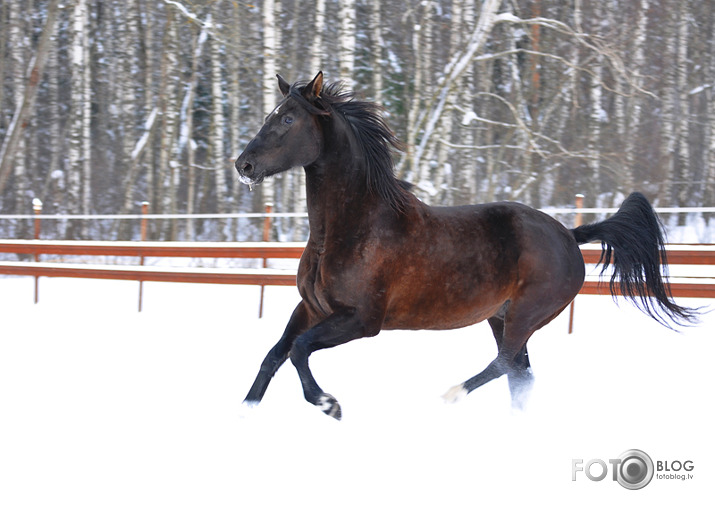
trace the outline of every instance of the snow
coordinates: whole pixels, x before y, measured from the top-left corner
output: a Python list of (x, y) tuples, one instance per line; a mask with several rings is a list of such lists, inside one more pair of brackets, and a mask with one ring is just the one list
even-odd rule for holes
[(420, 181), (417, 185), (418, 189), (426, 193), (430, 196), (433, 197), (437, 195), (439, 191), (434, 185), (434, 183), (430, 180), (425, 180)]
[[(260, 406), (247, 411), (240, 405), (267, 350), (279, 337), (298, 297), (294, 288), (267, 287), (264, 319), (257, 319), (258, 287), (144, 283), (144, 312), (136, 313), (138, 283), (68, 279), (40, 279), (40, 304), (32, 304), (33, 278), (0, 278), (0, 510), (138, 510), (435, 509), (461, 510), (500, 506), (506, 510), (546, 503), (550, 509), (656, 508), (697, 509), (710, 500), (714, 461), (711, 366), (715, 353), (715, 315), (705, 315), (701, 325), (676, 334), (660, 326), (622, 301), (619, 307), (606, 297), (582, 296), (576, 302), (574, 335), (568, 336), (566, 313), (534, 335), (529, 345), (536, 382), (529, 406), (525, 412), (512, 412), (505, 378), (489, 383), (453, 406), (442, 403), (441, 394), (479, 371), (495, 356), (494, 342), (486, 324), (449, 332), (391, 332), (314, 354), (310, 364), (319, 383), (342, 403), (343, 421), (330, 419), (304, 401), (298, 378), (290, 362), (279, 371)], [(572, 459), (613, 459), (628, 449), (642, 449), (655, 460), (693, 461), (692, 481), (654, 480), (644, 489), (631, 492), (609, 479), (594, 483), (580, 473), (576, 482), (571, 480)], [(711, 305), (710, 301), (690, 299), (681, 302), (693, 306)]]
[(695, 95), (700, 93), (707, 89), (712, 87), (712, 84), (704, 84), (691, 89), (688, 93), (688, 95)]
[(478, 119), (478, 117), (476, 113), (472, 111), (466, 111), (461, 121), (462, 126), (467, 126), (473, 121)]
[(495, 23), (504, 22), (520, 23), (524, 21), (510, 12), (503, 12), (495, 16), (494, 21)]
[[(144, 128), (145, 131), (135, 145), (131, 153), (130, 157), (131, 161), (135, 161), (143, 151), (149, 139), (153, 125), (155, 123), (158, 112), (158, 108), (154, 107), (147, 118)], [(182, 126), (182, 130), (184, 129)]]

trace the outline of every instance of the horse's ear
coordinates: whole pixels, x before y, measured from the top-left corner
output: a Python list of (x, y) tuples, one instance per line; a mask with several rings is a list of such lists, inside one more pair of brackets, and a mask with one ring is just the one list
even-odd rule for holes
[(322, 71), (319, 71), (312, 81), (305, 87), (303, 91), (303, 95), (307, 100), (311, 102), (317, 98), (319, 98), (322, 91), (323, 81), (323, 75)]
[(288, 95), (290, 88), (290, 86), (288, 82), (279, 74), (276, 75), (276, 76), (278, 80), (279, 89), (283, 95), (284, 97)]

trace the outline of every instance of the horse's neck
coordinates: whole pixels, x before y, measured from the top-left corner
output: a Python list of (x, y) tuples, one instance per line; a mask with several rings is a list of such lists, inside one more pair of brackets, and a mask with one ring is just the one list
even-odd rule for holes
[(376, 199), (367, 192), (367, 186), (363, 177), (355, 167), (356, 163), (351, 157), (333, 154), (331, 158), (325, 158), (306, 168), (306, 192), (311, 238), (317, 243), (321, 244), (330, 236), (344, 236), (363, 228), (368, 214), (376, 205), (371, 203)]
[(389, 208), (378, 195), (368, 191), (368, 185), (362, 159), (358, 156), (357, 143), (350, 126), (334, 116), (325, 121), (335, 123), (331, 126), (324, 127), (323, 132), (328, 137), (323, 140), (322, 154), (313, 164), (306, 166), (306, 192), (311, 238), (317, 244), (322, 245), (328, 239), (332, 237), (348, 239), (368, 235), (374, 216), (384, 209)]

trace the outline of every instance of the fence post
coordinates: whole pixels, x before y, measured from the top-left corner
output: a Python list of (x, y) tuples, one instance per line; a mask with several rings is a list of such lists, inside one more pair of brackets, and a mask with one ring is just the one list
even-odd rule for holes
[[(38, 198), (34, 198), (32, 201), (32, 204), (35, 216), (34, 223), (34, 239), (36, 240), (40, 239), (41, 231), (41, 220), (38, 216), (42, 213), (43, 205), (42, 201)], [(39, 300), (39, 277), (35, 275), (34, 290), (34, 303), (37, 304)], [(39, 262), (39, 254), (36, 253), (34, 257), (35, 262)]]
[(144, 200), (141, 204), (141, 213), (142, 215), (140, 227), (140, 237), (141, 241), (146, 241), (147, 235), (147, 220), (146, 215), (148, 214), (150, 202)]
[[(265, 214), (263, 228), (263, 234), (262, 239), (264, 243), (270, 241), (271, 224), (271, 220), (270, 213), (272, 213), (273, 205), (270, 203), (266, 203), (265, 208)], [(263, 315), (263, 307), (264, 301), (265, 285), (261, 285), (260, 288), (259, 311), (259, 320)], [(263, 258), (263, 268), (267, 268), (267, 258)]]
[[(140, 241), (146, 241), (147, 235), (147, 220), (146, 216), (149, 210), (149, 202), (144, 200), (141, 204), (141, 214), (142, 216), (140, 226)], [(142, 312), (143, 302), (143, 284), (144, 282), (140, 279), (139, 284), (138, 312)], [(144, 256), (140, 254), (140, 266), (144, 266)]]
[[(575, 199), (575, 204), (577, 210), (574, 223), (574, 227), (579, 227), (582, 223), (582, 214), (580, 210), (583, 208), (584, 194), (576, 194)], [(575, 299), (570, 303), (569, 312), (569, 319), (568, 334), (573, 334), (574, 315)]]

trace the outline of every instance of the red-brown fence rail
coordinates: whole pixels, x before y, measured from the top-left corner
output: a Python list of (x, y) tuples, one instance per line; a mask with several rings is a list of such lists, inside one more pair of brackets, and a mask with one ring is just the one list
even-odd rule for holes
[(110, 242), (78, 241), (30, 240), (0, 240), (0, 252), (35, 255), (83, 255), (106, 256), (151, 257), (234, 258), (252, 259), (257, 258), (300, 258), (305, 247), (305, 243), (259, 242), (149, 242), (126, 242), (116, 241)]
[[(667, 250), (668, 263), (674, 273), (669, 283), (672, 295), (676, 297), (707, 298), (715, 298), (715, 245), (668, 245)], [(579, 294), (593, 294), (606, 295), (610, 294), (608, 282), (604, 282), (599, 279), (587, 278)], [(597, 264), (600, 259), (602, 249), (598, 248), (583, 247), (582, 252), (585, 264)], [(713, 270), (700, 272), (687, 267), (685, 275), (682, 271), (677, 271), (679, 266), (711, 266)]]
[[(32, 255), (27, 262), (0, 261), (0, 274), (17, 275), (27, 275), (37, 277), (73, 277), (103, 279), (166, 282), (203, 283), (256, 285), (296, 285), (295, 271), (265, 268), (265, 261), (269, 259), (298, 259), (304, 250), (304, 243), (280, 243), (264, 242), (252, 243), (123, 242), (62, 241), (42, 240), (0, 240), (0, 252)], [(686, 273), (679, 271), (670, 284), (673, 297), (715, 298), (715, 245), (668, 245), (668, 261), (673, 268), (682, 267)], [(142, 265), (146, 257), (167, 258), (208, 258), (261, 259), (264, 263), (261, 268), (174, 268)], [(40, 261), (40, 256), (109, 256), (137, 258), (141, 264), (95, 264)], [(589, 276), (581, 290), (581, 294), (609, 294), (609, 284)], [(601, 253), (601, 249), (587, 246), (582, 249), (585, 262), (590, 265), (597, 263)], [(693, 271), (693, 267), (712, 267), (703, 272)]]
[[(303, 251), (304, 243), (273, 243), (269, 242), (247, 243), (115, 242), (30, 240), (0, 240), (0, 252), (31, 255), (33, 260), (25, 262), (0, 261), (0, 274), (33, 276), (38, 277), (70, 277), (138, 281), (229, 284), (254, 285), (296, 285), (296, 271), (265, 268), (267, 259), (299, 259)], [(264, 263), (262, 268), (171, 268), (159, 266), (147, 266), (143, 264), (147, 257), (168, 258), (206, 258), (261, 259)], [(69, 256), (109, 256), (138, 258), (139, 265), (125, 264), (101, 265), (97, 264), (54, 262), (39, 262), (40, 255)], [(138, 310), (142, 309), (142, 288), (140, 285)], [(35, 302), (39, 301), (39, 292), (36, 279)], [(262, 293), (259, 316), (262, 312)]]

